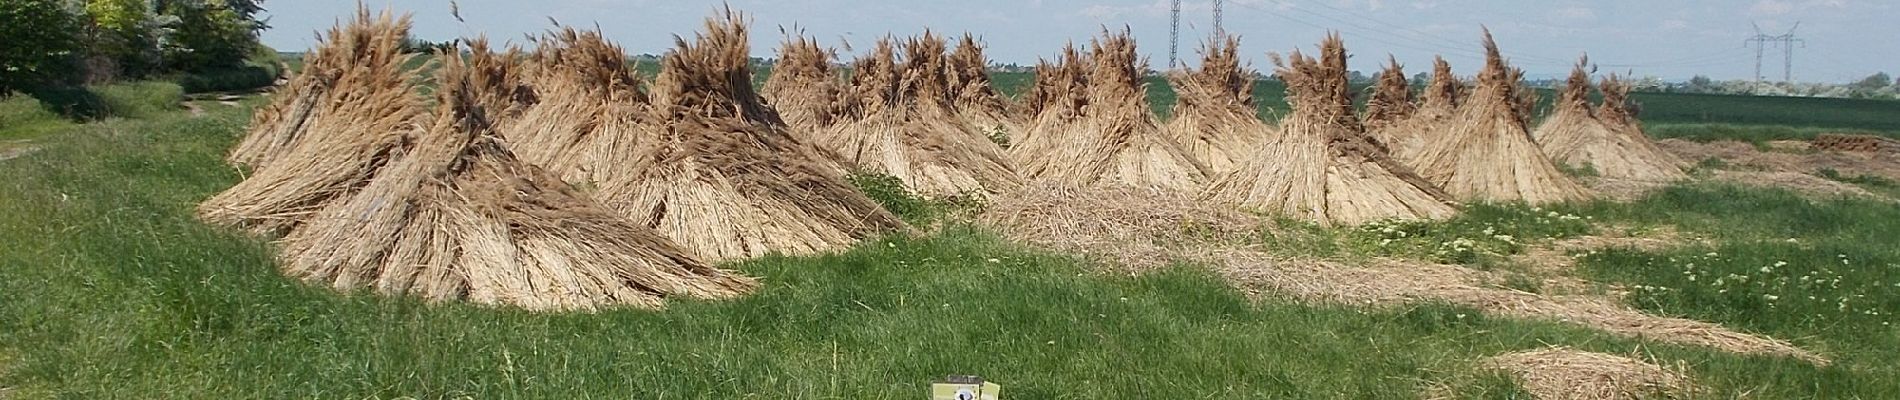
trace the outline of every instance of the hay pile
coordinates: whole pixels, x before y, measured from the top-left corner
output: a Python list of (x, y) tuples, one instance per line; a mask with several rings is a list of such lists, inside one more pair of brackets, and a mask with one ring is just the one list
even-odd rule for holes
[(836, 54), (833, 49), (821, 46), (815, 39), (803, 36), (788, 36), (779, 49), (779, 57), (761, 90), (762, 96), (780, 115), (789, 127), (795, 131), (813, 133), (829, 129), (837, 122), (834, 114), (838, 112), (836, 106), (841, 96), (840, 77), (833, 64)]
[(258, 123), (231, 155), (232, 162), (253, 167), (250, 177), (198, 205), (199, 218), (215, 224), (244, 228), (260, 234), (276, 235), (290, 230), (327, 202), (356, 191), (374, 170), (396, 155), (401, 145), (427, 124), (424, 98), (417, 94), (416, 83), (402, 68), (411, 58), (399, 51), (409, 25), (407, 16), (393, 17), (387, 13), (374, 16), (361, 7), (355, 20), (334, 29), (318, 46), (307, 75), (300, 75), (274, 104), (258, 112)]
[(1419, 107), (1414, 101), (1408, 80), (1402, 66), (1394, 56), (1389, 56), (1387, 65), (1380, 74), (1378, 82), (1372, 89), (1373, 93), (1366, 103), (1366, 110), (1361, 122), (1370, 133), (1408, 120)]
[(1255, 148), (1274, 135), (1272, 128), (1259, 119), (1257, 108), (1253, 101), (1254, 72), (1242, 66), (1237, 51), (1238, 37), (1230, 36), (1223, 39), (1210, 40), (1202, 49), (1203, 59), (1199, 69), (1176, 71), (1168, 77), (1178, 97), (1172, 112), (1173, 119), (1164, 126), (1164, 131), (1187, 150), (1189, 154), (1206, 164), (1211, 174), (1219, 174), (1234, 170), (1247, 159), (1255, 157)]
[(508, 94), (492, 90), (507, 85), (508, 77), (450, 52), (438, 72), (435, 121), (393, 160), (377, 169), (361, 190), (327, 205), (284, 239), (284, 270), (288, 275), (342, 290), (371, 289), (381, 293), (413, 295), (432, 300), (464, 300), (483, 304), (516, 306), (532, 310), (592, 310), (608, 306), (662, 307), (665, 297), (725, 298), (736, 296), (757, 285), (753, 281), (708, 266), (650, 229), (623, 219), (575, 192), (552, 174), (518, 160), (494, 132), (489, 105), (509, 103)]
[[(1452, 71), (1449, 63), (1440, 56), (1434, 60), (1434, 69), (1430, 83), (1408, 108), (1389, 103), (1379, 104), (1376, 109), (1373, 102), (1368, 103), (1369, 115), (1367, 121), (1368, 132), (1388, 148), (1393, 156), (1408, 165), (1429, 139), (1445, 135), (1445, 130), (1458, 112), (1459, 107), (1466, 96), (1466, 87)], [(1383, 81), (1377, 90), (1389, 98), (1400, 96), (1392, 85)], [(1397, 71), (1395, 63), (1388, 67), (1388, 72)], [(1401, 109), (1405, 116), (1399, 117)]]
[(1432, 219), (1448, 217), (1456, 212), (1451, 197), (1428, 184), (1423, 179), (1391, 159), (1379, 145), (1365, 134), (1356, 117), (1347, 81), (1346, 52), (1338, 35), (1330, 36), (1322, 43), (1318, 60), (1295, 51), (1288, 59), (1275, 58), (1279, 78), (1287, 84), (1292, 113), (1281, 122), (1282, 133), (1259, 148), (1234, 171), (1217, 179), (1203, 196), (1206, 200), (1277, 213), (1326, 224), (1356, 224), (1384, 219)]
[(1208, 177), (1207, 168), (1186, 150), (1158, 128), (1146, 97), (1143, 75), (1147, 69), (1145, 62), (1137, 59), (1133, 37), (1125, 30), (1121, 32), (1107, 32), (1092, 41), (1088, 57), (1079, 57), (1072, 48), (1066, 49), (1058, 65), (1041, 68), (1030, 108), (1038, 111), (1027, 135), (1009, 149), (1024, 177), (1082, 187), (1122, 186), (1188, 193), (1198, 190)]
[(1520, 87), (1521, 72), (1507, 65), (1487, 30), (1484, 39), (1487, 55), (1486, 65), (1478, 77), (1478, 86), (1467, 102), (1459, 107), (1456, 117), (1445, 126), (1442, 134), (1432, 134), (1410, 163), (1418, 173), (1460, 200), (1479, 201), (1520, 201), (1537, 204), (1589, 199), (1592, 194), (1557, 168), (1530, 137), (1527, 127), (1529, 117), (1526, 91)]
[(1586, 69), (1588, 58), (1579, 61), (1568, 78), (1551, 115), (1538, 127), (1533, 136), (1545, 153), (1555, 161), (1577, 168), (1586, 168), (1596, 171), (1599, 176), (1607, 178), (1646, 181), (1673, 181), (1687, 178), (1676, 159), (1658, 147), (1637, 129), (1614, 129), (1596, 116), (1588, 97), (1592, 84)]
[(1626, 400), (1657, 398), (1680, 398), (1691, 397), (1701, 389), (1679, 368), (1671, 369), (1630, 357), (1582, 351), (1564, 347), (1553, 347), (1544, 349), (1512, 353), (1490, 357), (1480, 363), (1485, 367), (1511, 373), (1523, 388), (1538, 399), (1581, 399)]
[(312, 131), (329, 131), (338, 129), (352, 117), (353, 107), (387, 83), (380, 79), (390, 66), (401, 66), (414, 56), (400, 52), (400, 43), (412, 25), (408, 14), (398, 17), (386, 12), (372, 16), (366, 7), (359, 5), (355, 19), (346, 24), (334, 25), (305, 58), (306, 62), (303, 70), (278, 89), (272, 102), (257, 111), (246, 135), (227, 157), (230, 164), (260, 169), (279, 157)]
[(646, 96), (640, 89), (642, 81), (628, 64), (623, 49), (605, 39), (600, 31), (582, 31), (566, 27), (545, 34), (536, 40), (538, 46), (525, 63), (523, 75), (540, 99), (516, 118), (495, 119), (511, 148), (524, 161), (555, 173), (568, 182), (584, 188), (599, 188), (624, 174), (628, 156), (640, 150), (640, 138), (651, 136), (651, 115)]
[(994, 87), (988, 72), (989, 59), (984, 55), (984, 46), (974, 36), (965, 33), (947, 60), (957, 116), (972, 130), (993, 138), (1007, 139), (1021, 134), (1022, 126), (1010, 113), (1008, 104), (1005, 99)]
[(752, 72), (748, 63), (747, 21), (739, 14), (729, 10), (706, 21), (705, 30), (691, 42), (676, 37), (676, 48), (662, 59), (661, 71), (651, 86), (650, 98), (655, 114), (651, 136), (636, 139), (641, 152), (626, 156), (624, 169), (611, 181), (603, 182), (595, 197), (634, 220), (655, 228), (696, 255), (715, 261), (749, 258), (770, 253), (806, 254), (842, 248), (870, 236), (905, 229), (901, 221), (850, 185), (841, 174), (808, 146), (791, 137), (777, 115), (752, 89)]
[(1087, 80), (1088, 70), (1085, 57), (1071, 42), (1059, 52), (1053, 62), (1047, 59), (1040, 59), (1034, 68), (1033, 81), (1026, 93), (1014, 105), (1014, 115), (1024, 129), (1011, 137), (1011, 155), (1021, 152), (1015, 149), (1030, 141), (1034, 131), (1027, 128), (1039, 123), (1047, 123), (1052, 125), (1071, 124), (1080, 116), (1079, 112), (1086, 103)]
[(937, 198), (964, 195), (987, 195), (1013, 189), (1021, 183), (1002, 148), (985, 134), (971, 129), (958, 117), (946, 59), (945, 40), (927, 32), (921, 36), (906, 40), (902, 62), (897, 61), (890, 39), (881, 40), (853, 64), (854, 71), (846, 97), (838, 109), (840, 123), (831, 130), (818, 136), (815, 141), (842, 156), (855, 168), (890, 175), (899, 179), (912, 191), (924, 197)]

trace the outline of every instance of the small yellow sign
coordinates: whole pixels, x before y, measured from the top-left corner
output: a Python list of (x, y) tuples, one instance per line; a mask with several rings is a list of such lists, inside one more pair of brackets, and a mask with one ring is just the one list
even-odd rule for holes
[(1000, 400), (1002, 389), (1000, 385), (992, 382), (985, 382), (981, 378), (973, 376), (951, 376), (946, 378), (944, 382), (932, 383), (931, 400)]

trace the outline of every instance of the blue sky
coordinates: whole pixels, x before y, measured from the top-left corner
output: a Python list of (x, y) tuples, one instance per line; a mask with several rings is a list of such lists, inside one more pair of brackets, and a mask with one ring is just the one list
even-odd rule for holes
[[(1490, 26), (1508, 57), (1534, 77), (1561, 76), (1580, 53), (1587, 52), (1607, 72), (1613, 70), (1677, 80), (1700, 74), (1722, 79), (1745, 79), (1753, 76), (1754, 52), (1743, 45), (1756, 23), (1771, 34), (1781, 34), (1800, 21), (1796, 35), (1807, 42), (1794, 50), (1796, 80), (1846, 82), (1880, 71), (1900, 72), (1900, 25), (1892, 22), (1900, 9), (1893, 0), (1614, 0), (1590, 1), (1427, 0), (1227, 0), (1225, 29), (1242, 37), (1242, 49), (1256, 68), (1270, 69), (1265, 53), (1311, 48), (1329, 29), (1343, 33), (1356, 70), (1374, 71), (1390, 52), (1413, 73), (1426, 69), (1433, 54), (1444, 54), (1461, 74), (1471, 74), (1480, 63), (1479, 26)], [(928, 28), (942, 33), (976, 32), (988, 43), (993, 60), (1026, 64), (1053, 53), (1067, 41), (1085, 42), (1104, 27), (1129, 27), (1155, 67), (1167, 66), (1169, 0), (1076, 1), (1072, 0), (863, 1), (859, 0), (731, 0), (730, 4), (754, 17), (753, 54), (770, 57), (781, 38), (778, 27), (796, 25), (831, 45), (853, 44), (861, 48), (884, 34), (911, 35)], [(417, 36), (435, 41), (484, 33), (492, 39), (521, 42), (521, 36), (550, 28), (549, 17), (570, 25), (596, 25), (633, 53), (663, 53), (675, 34), (689, 36), (722, 2), (683, 0), (460, 0), (464, 24), (449, 16), (449, 0), (365, 0), (372, 7), (414, 12)], [(264, 33), (265, 43), (283, 50), (305, 49), (314, 43), (314, 34), (353, 12), (357, 0), (266, 0), (273, 29)], [(1212, 31), (1211, 0), (1184, 1), (1181, 58), (1192, 59), (1199, 42)], [(1782, 49), (1769, 48), (1762, 73), (1776, 80), (1782, 75)]]

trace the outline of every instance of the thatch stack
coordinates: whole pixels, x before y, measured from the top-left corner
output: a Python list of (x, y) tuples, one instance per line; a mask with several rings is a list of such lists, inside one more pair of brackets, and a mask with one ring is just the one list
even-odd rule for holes
[[(309, 223), (293, 231), (284, 241), (284, 269), (289, 275), (342, 290), (371, 289), (381, 293), (413, 295), (432, 300), (464, 300), (484, 304), (516, 306), (532, 310), (591, 310), (607, 306), (661, 307), (665, 297), (728, 298), (754, 287), (755, 282), (708, 266), (647, 227), (637, 225), (592, 202), (549, 173), (521, 161), (509, 151), (493, 129), (491, 106), (515, 101), (492, 89), (509, 85), (509, 77), (454, 53), (446, 53), (437, 78), (435, 121), (397, 157), (376, 169), (361, 189), (318, 210)], [(479, 58), (484, 49), (473, 49)]]
[[(1553, 113), (1532, 134), (1545, 153), (1557, 162), (1567, 164), (1575, 168), (1587, 168), (1606, 178), (1647, 181), (1672, 181), (1687, 178), (1675, 158), (1659, 148), (1638, 129), (1615, 129), (1596, 115), (1589, 100), (1589, 91), (1593, 87), (1586, 68), (1588, 60), (1584, 59), (1574, 68), (1556, 102)], [(1618, 125), (1629, 126), (1634, 124), (1620, 123)], [(1619, 117), (1627, 122), (1628, 117)]]
[[(1114, 33), (1106, 32), (1091, 43), (1089, 55), (1085, 58), (1075, 57), (1072, 49), (1066, 50), (1060, 64), (1046, 68), (1047, 76), (1038, 75), (1037, 93), (1032, 93), (1030, 108), (1040, 111), (1024, 138), (1009, 150), (1024, 176), (1078, 187), (1123, 186), (1184, 193), (1196, 192), (1208, 177), (1207, 169), (1184, 148), (1159, 129), (1146, 98), (1146, 89), (1143, 80), (1147, 65), (1136, 56), (1134, 39), (1125, 31)], [(1087, 73), (1080, 79), (1072, 77), (1079, 72)]]
[(640, 138), (652, 135), (646, 95), (640, 91), (641, 80), (626, 61), (627, 57), (620, 47), (607, 41), (599, 31), (581, 31), (566, 26), (537, 38), (538, 46), (525, 65), (525, 75), (538, 97), (538, 102), (515, 118), (497, 119), (498, 127), (509, 142), (512, 150), (524, 161), (545, 168), (577, 186), (595, 188), (624, 174), (626, 157), (640, 149)]
[(1372, 89), (1373, 93), (1366, 103), (1366, 111), (1361, 121), (1368, 131), (1378, 131), (1401, 123), (1409, 119), (1418, 108), (1414, 101), (1408, 80), (1401, 65), (1394, 56), (1389, 56), (1388, 64), (1380, 74), (1377, 84)]
[(1487, 52), (1486, 65), (1478, 77), (1478, 86), (1443, 132), (1427, 138), (1427, 142), (1410, 163), (1418, 173), (1462, 201), (1519, 201), (1536, 204), (1588, 199), (1591, 193), (1562, 172), (1538, 147), (1527, 132), (1528, 110), (1520, 85), (1521, 71), (1508, 67), (1487, 30), (1484, 42)]
[(974, 36), (965, 33), (947, 60), (952, 91), (958, 116), (968, 128), (991, 137), (1007, 139), (1021, 134), (1022, 126), (1009, 113), (1008, 104), (1003, 96), (995, 89), (988, 71), (989, 60), (984, 53), (984, 47)]
[(790, 128), (802, 132), (817, 132), (830, 129), (836, 122), (836, 104), (840, 101), (841, 91), (838, 72), (834, 70), (833, 62), (836, 57), (835, 50), (818, 45), (817, 40), (807, 37), (786, 37), (779, 50), (779, 57), (761, 90), (761, 94), (772, 107), (777, 110)]
[(1281, 123), (1281, 134), (1260, 147), (1239, 168), (1215, 181), (1204, 196), (1208, 200), (1276, 213), (1326, 224), (1356, 224), (1385, 219), (1432, 219), (1448, 217), (1456, 212), (1450, 197), (1392, 159), (1377, 143), (1365, 134), (1357, 118), (1347, 81), (1346, 52), (1337, 34), (1323, 41), (1317, 61), (1296, 51), (1284, 61), (1275, 56), (1279, 78), (1286, 83), (1292, 111)]
[(748, 258), (769, 253), (804, 254), (838, 249), (873, 235), (903, 229), (902, 222), (851, 186), (835, 168), (828, 166), (814, 150), (788, 134), (784, 124), (753, 90), (746, 22), (742, 16), (729, 10), (721, 16), (710, 18), (694, 42), (676, 38), (676, 48), (662, 59), (661, 71), (651, 86), (651, 103), (656, 113), (652, 136), (637, 139), (642, 152), (625, 157), (625, 169), (616, 179), (603, 183), (595, 196), (628, 217), (654, 227), (694, 253), (714, 261)]
[(927, 32), (906, 42), (902, 62), (897, 62), (890, 39), (879, 40), (871, 51), (855, 61), (848, 95), (838, 108), (840, 123), (832, 131), (817, 135), (819, 143), (840, 155), (856, 168), (897, 177), (912, 191), (926, 197), (936, 198), (963, 195), (988, 195), (1011, 189), (1021, 184), (1002, 148), (984, 133), (971, 129), (959, 119), (946, 60), (945, 40)]
[(246, 135), (227, 157), (230, 164), (258, 169), (278, 158), (311, 131), (338, 129), (337, 124), (353, 117), (343, 108), (352, 106), (358, 99), (349, 96), (361, 96), (374, 87), (366, 86), (387, 66), (401, 66), (414, 56), (400, 52), (400, 41), (412, 26), (408, 14), (398, 17), (386, 12), (373, 15), (360, 4), (354, 21), (332, 27), (306, 57), (303, 70), (277, 90), (272, 102), (258, 110)]
[[(1392, 121), (1381, 121), (1388, 116), (1368, 117), (1368, 132), (1386, 146), (1391, 154), (1408, 165), (1430, 139), (1445, 135), (1444, 131), (1455, 117), (1466, 94), (1464, 85), (1452, 71), (1449, 63), (1441, 57), (1434, 59), (1434, 69), (1431, 81), (1403, 117)], [(1372, 109), (1373, 104), (1368, 103), (1369, 110), (1392, 110), (1397, 105), (1383, 105), (1378, 109)], [(1389, 84), (1382, 81), (1380, 92), (1385, 92)], [(1379, 111), (1387, 115), (1395, 114), (1390, 111)]]
[(1237, 51), (1239, 41), (1236, 36), (1212, 39), (1204, 45), (1202, 62), (1199, 68), (1171, 73), (1169, 79), (1177, 95), (1177, 102), (1173, 108), (1173, 119), (1164, 126), (1164, 130), (1193, 156), (1203, 162), (1213, 175), (1231, 171), (1256, 154), (1255, 148), (1274, 135), (1272, 128), (1260, 120), (1252, 95), (1254, 72), (1241, 65)]
[(1057, 55), (1054, 62), (1040, 58), (1033, 72), (1033, 81), (1027, 91), (1014, 105), (1014, 117), (1024, 129), (1011, 137), (1011, 155), (1021, 152), (1015, 149), (1032, 140), (1031, 135), (1036, 132), (1030, 128), (1039, 123), (1055, 125), (1074, 123), (1082, 107), (1086, 104), (1088, 68), (1086, 57), (1070, 42)]
[(258, 123), (231, 156), (232, 162), (253, 167), (250, 177), (198, 205), (198, 214), (207, 222), (243, 228), (262, 234), (280, 234), (301, 223), (309, 214), (332, 200), (357, 190), (376, 168), (394, 155), (402, 144), (426, 125), (424, 99), (416, 93), (416, 83), (402, 70), (411, 57), (401, 52), (401, 42), (409, 28), (408, 16), (372, 15), (361, 7), (356, 18), (344, 26), (333, 28), (314, 54), (310, 71), (294, 79), (291, 87), (270, 106), (259, 111)]

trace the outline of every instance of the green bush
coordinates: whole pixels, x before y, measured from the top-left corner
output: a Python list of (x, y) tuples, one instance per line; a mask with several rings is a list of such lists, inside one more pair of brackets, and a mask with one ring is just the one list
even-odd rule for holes
[(78, 10), (70, 3), (57, 0), (0, 0), (0, 97), (16, 91), (52, 85), (61, 85), (74, 82), (78, 76), (78, 61), (83, 49), (78, 33), (82, 31), (83, 22)]

